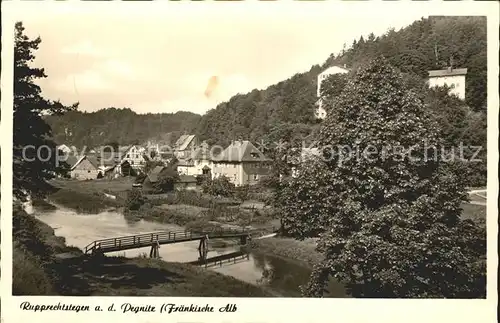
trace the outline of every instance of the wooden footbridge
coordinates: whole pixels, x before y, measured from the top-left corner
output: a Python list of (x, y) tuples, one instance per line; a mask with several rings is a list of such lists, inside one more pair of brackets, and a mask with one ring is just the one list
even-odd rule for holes
[(97, 240), (86, 246), (84, 250), (85, 254), (102, 254), (107, 253), (147, 247), (151, 247), (150, 257), (158, 257), (158, 249), (160, 245), (169, 244), (200, 240), (199, 250), (201, 255), (204, 255), (208, 249), (208, 239), (221, 239), (240, 238), (240, 245), (246, 245), (248, 239), (251, 239), (252, 232), (256, 234), (257, 230), (231, 229), (222, 228), (220, 229), (204, 232), (181, 231), (159, 232), (155, 232), (144, 234), (126, 236)]

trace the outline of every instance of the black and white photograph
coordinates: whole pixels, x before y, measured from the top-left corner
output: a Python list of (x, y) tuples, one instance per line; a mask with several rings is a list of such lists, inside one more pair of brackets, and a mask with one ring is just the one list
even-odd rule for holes
[[(487, 204), (496, 201), (488, 183), (489, 138), (489, 110), (499, 110), (488, 99), (499, 92), (488, 92), (488, 16), (432, 14), (424, 6), (382, 16), (353, 10), (341, 14), (317, 7), (271, 14), (261, 11), (202, 11), (149, 10), (145, 4), (142, 14), (123, 14), (107, 6), (92, 11), (64, 10), (53, 12), (22, 11), (2, 33), (13, 31), (11, 51), (13, 62), (13, 110), (3, 114), (12, 116), (12, 147), (2, 145), (2, 154), (12, 151), (12, 166), (2, 158), (2, 185), (12, 184), (12, 200), (7, 201), (2, 187), (2, 208), (12, 204), (12, 296), (93, 296), (166, 297), (446, 299), (487, 299), (487, 222), (496, 226), (497, 214), (487, 212)], [(20, 309), (34, 310), (31, 300)]]

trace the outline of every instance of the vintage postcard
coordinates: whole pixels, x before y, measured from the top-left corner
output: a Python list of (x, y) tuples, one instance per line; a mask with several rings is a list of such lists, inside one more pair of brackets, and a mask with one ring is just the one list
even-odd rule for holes
[(498, 166), (498, 2), (275, 1), (229, 2), (54, 1), (50, 2), (2, 1), (1, 233), (1, 322), (79, 322), (117, 320), (125, 322), (233, 322), (495, 322), (497, 297)]

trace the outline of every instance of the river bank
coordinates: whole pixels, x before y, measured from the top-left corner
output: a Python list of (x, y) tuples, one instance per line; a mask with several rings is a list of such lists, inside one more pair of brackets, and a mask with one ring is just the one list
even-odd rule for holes
[(271, 237), (269, 238), (252, 240), (251, 244), (253, 249), (266, 254), (270, 254), (298, 261), (306, 265), (311, 268), (320, 262), (322, 258), (322, 255), (316, 251), (316, 239), (308, 239), (303, 241), (299, 241), (291, 238), (277, 237)]
[[(263, 232), (271, 232), (274, 225), (276, 229), (279, 222), (268, 217), (261, 213), (253, 214), (233, 208), (227, 208), (222, 207), (211, 209), (198, 206), (178, 204), (162, 204), (160, 198), (154, 200), (154, 204), (148, 203), (135, 212), (124, 209), (119, 200), (111, 200), (103, 195), (99, 196), (95, 190), (86, 190), (78, 191), (77, 184), (72, 184), (71, 188), (67, 187), (62, 188), (56, 193), (49, 196), (49, 200), (60, 203), (64, 206), (80, 212), (84, 209), (91, 212), (91, 208), (85, 207), (89, 199), (98, 199), (100, 203), (94, 203), (99, 211), (111, 208), (123, 213), (127, 220), (133, 222), (144, 220), (160, 223), (169, 223), (184, 227), (187, 230), (197, 231), (214, 229), (227, 226), (240, 227), (243, 221), (242, 217), (248, 218), (254, 215), (251, 221), (245, 223), (251, 228), (262, 228)], [(321, 259), (321, 255), (315, 251), (315, 239), (308, 239), (302, 242), (289, 238), (273, 237), (260, 240), (252, 240), (252, 248), (262, 253), (299, 261), (311, 268)], [(84, 198), (73, 199), (84, 195)]]
[(84, 255), (79, 248), (67, 246), (64, 238), (56, 236), (53, 229), (18, 207), (14, 213), (14, 225), (13, 229), (14, 241), (13, 272), (13, 295), (77, 295), (162, 296), (264, 297), (280, 296), (261, 287), (240, 281), (234, 278), (186, 264), (165, 262), (157, 259), (115, 257), (92, 258)]
[[(129, 211), (124, 208), (126, 193), (131, 187), (131, 181), (126, 179), (107, 181), (55, 181), (54, 183), (58, 190), (49, 196), (49, 200), (83, 213), (87, 213), (91, 211), (102, 211), (110, 208), (123, 213), (128, 221), (134, 222), (142, 220), (153, 221), (159, 223), (171, 223), (193, 231), (206, 230), (227, 226), (240, 227), (245, 226), (253, 228), (262, 228), (263, 232), (271, 233), (273, 226), (276, 230), (279, 226), (279, 220), (273, 218), (269, 211), (261, 209), (250, 209), (238, 208), (233, 205), (229, 206), (214, 205), (213, 201), (200, 195), (189, 192), (170, 194), (165, 194), (152, 197), (137, 211)], [(310, 268), (320, 261), (321, 256), (315, 249), (315, 240), (311, 239), (300, 241), (289, 238), (274, 237), (261, 240), (253, 240), (251, 247), (259, 252), (298, 261)], [(114, 193), (117, 199), (111, 199), (103, 193)]]

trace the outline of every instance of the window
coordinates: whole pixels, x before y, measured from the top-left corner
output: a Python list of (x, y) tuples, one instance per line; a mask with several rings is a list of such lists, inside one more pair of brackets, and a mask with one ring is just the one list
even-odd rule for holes
[(256, 174), (252, 177), (254, 177), (254, 180), (258, 180), (258, 175)]

